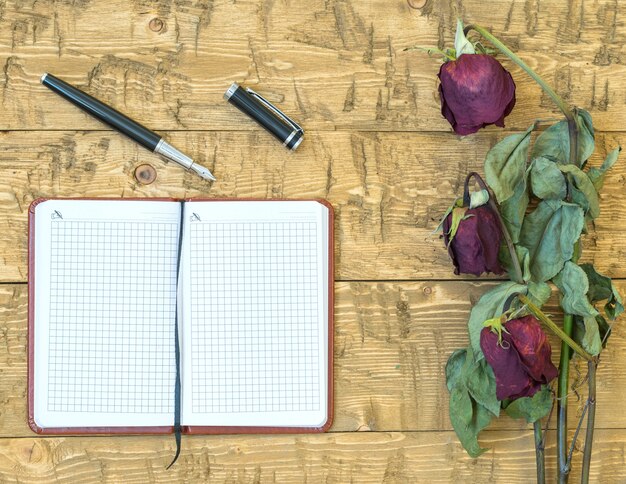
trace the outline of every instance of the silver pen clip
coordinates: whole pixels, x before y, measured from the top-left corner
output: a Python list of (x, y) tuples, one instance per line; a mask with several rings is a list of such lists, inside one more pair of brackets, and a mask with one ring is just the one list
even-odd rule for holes
[(249, 88), (246, 88), (246, 91), (256, 98), (261, 102), (269, 109), (282, 119), (284, 120), (292, 127), (297, 131), (301, 133), (304, 133), (303, 129), (294, 121), (281, 111), (274, 106), (268, 101), (259, 94)]

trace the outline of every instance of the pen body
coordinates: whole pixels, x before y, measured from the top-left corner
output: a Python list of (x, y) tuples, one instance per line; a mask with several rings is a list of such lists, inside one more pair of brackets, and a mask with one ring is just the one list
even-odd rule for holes
[(41, 79), (42, 84), (66, 99), (89, 114), (95, 117), (106, 124), (124, 134), (151, 151), (155, 151), (162, 137), (111, 107), (106, 105), (94, 98), (51, 74), (45, 74)]
[(224, 96), (227, 101), (249, 116), (273, 135), (286, 147), (291, 150), (296, 149), (302, 140), (303, 132), (299, 127), (295, 126), (283, 116), (276, 109), (272, 110), (268, 105), (269, 103), (254, 93), (234, 83)]

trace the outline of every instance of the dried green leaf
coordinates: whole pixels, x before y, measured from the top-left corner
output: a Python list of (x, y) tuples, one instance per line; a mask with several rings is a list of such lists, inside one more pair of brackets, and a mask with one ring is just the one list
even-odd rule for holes
[(587, 174), (574, 165), (559, 165), (560, 170), (567, 175), (569, 180), (581, 195), (577, 193), (575, 197), (573, 197), (573, 201), (581, 206), (590, 219), (594, 219), (600, 214), (600, 205), (597, 191)]
[(457, 58), (464, 54), (475, 54), (475, 49), (473, 45), (466, 37), (464, 33), (464, 27), (463, 23), (461, 19), (457, 19), (457, 28), (455, 36), (455, 40), (454, 44)]
[(493, 371), (484, 358), (477, 358), (471, 350), (467, 352), (464, 370), (466, 385), (473, 399), (496, 416), (499, 416), (500, 410), (500, 402), (497, 398), (496, 393), (496, 381)]
[(443, 225), (445, 221), (448, 216), (453, 210), (456, 207), (460, 207), (463, 205), (462, 200), (462, 198), (458, 197), (460, 198), (455, 199), (454, 203), (450, 206), (448, 208), (442, 217), (437, 227), (433, 232), (434, 233), (441, 231), (442, 231)]
[(582, 209), (577, 205), (555, 200), (543, 200), (534, 211), (525, 217), (519, 243), (528, 249), (530, 256), (530, 268), (533, 280), (537, 282), (544, 282), (550, 279), (562, 270), (564, 263), (572, 258), (574, 251), (574, 244), (579, 239), (584, 223), (584, 215)]
[(467, 349), (463, 348), (464, 349), (458, 349), (453, 352), (449, 358), (445, 368), (446, 374), (446, 381), (448, 390), (451, 391), (453, 387), (462, 383), (463, 368), (465, 364), (467, 353)]
[(588, 316), (583, 318), (583, 320), (585, 331), (581, 343), (586, 352), (594, 356), (599, 354), (602, 348), (602, 344), (598, 325), (595, 317)]
[[(531, 190), (539, 199), (554, 199), (561, 200), (565, 198), (567, 193), (567, 187), (565, 178), (554, 161), (544, 157), (540, 157), (533, 160), (530, 170)], [(561, 165), (564, 166), (573, 166), (571, 165)]]
[[(484, 371), (489, 366), (484, 362), (476, 362), (471, 348), (456, 351), (451, 355), (446, 366), (446, 373), (447, 385), (450, 392), (449, 412), (452, 425), (461, 443), (470, 456), (477, 457), (485, 451), (478, 443), (478, 433), (489, 424), (494, 414), (478, 401), (487, 399), (489, 406), (493, 406), (490, 400), (497, 402), (497, 410), (499, 414), (499, 406), (495, 394), (495, 377)], [(489, 395), (490, 390), (494, 395)], [(493, 377), (493, 381), (488, 380)]]
[(448, 234), (449, 238), (449, 243), (451, 243), (455, 236), (458, 230), (461, 221), (462, 221), (469, 217), (474, 216), (470, 214), (466, 216), (466, 213), (468, 209), (467, 207), (454, 207), (452, 211), (452, 218)]
[[(454, 415), (456, 422), (453, 423), (454, 428), (467, 429), (471, 424), (473, 413), (473, 409), (472, 400), (466, 387), (454, 387), (450, 392), (450, 400), (449, 404), (451, 421)], [(458, 437), (462, 440), (461, 436)]]
[(545, 386), (532, 397), (525, 397), (516, 399), (507, 405), (504, 410), (512, 418), (517, 419), (524, 418), (529, 423), (533, 423), (548, 415), (553, 405), (554, 399), (549, 387)]
[(534, 144), (531, 157), (536, 158), (544, 156), (564, 164), (569, 163), (573, 163), (580, 167), (591, 155), (594, 150), (594, 130), (591, 117), (589, 113), (581, 109), (576, 112), (576, 119), (578, 127), (578, 155), (577, 160), (569, 162), (569, 153), (570, 141), (567, 121), (561, 121), (547, 128), (537, 139)]
[(512, 196), (500, 204), (500, 212), (504, 222), (514, 243), (518, 243), (519, 236), (529, 201), (527, 185), (527, 175), (525, 174), (521, 179), (516, 187)]
[(494, 146), (487, 154), (484, 164), (487, 184), (491, 187), (495, 194), (497, 201), (501, 204), (513, 196), (517, 187), (525, 176), (526, 172), (526, 164), (531, 135), (531, 133), (535, 126), (533, 125), (523, 133), (511, 135), (505, 138)]
[(534, 304), (540, 308), (548, 301), (551, 295), (552, 291), (550, 285), (544, 282), (539, 282), (530, 281), (528, 284), (528, 296)]
[(624, 311), (622, 299), (616, 288), (612, 283), (611, 279), (597, 272), (592, 264), (586, 263), (579, 266), (585, 273), (588, 279), (589, 286), (588, 297), (591, 303), (606, 300), (604, 308), (606, 314), (609, 319), (613, 320)]
[[(528, 282), (531, 276), (530, 271), (530, 259), (528, 249), (520, 245), (515, 245), (516, 254), (521, 268), (524, 282)], [(511, 257), (510, 253), (506, 244), (502, 244), (499, 250), (499, 254), (498, 254), (501, 265), (507, 272), (511, 280), (515, 280), (517, 276)]]
[(620, 146), (609, 153), (600, 168), (590, 168), (588, 171), (588, 175), (594, 186), (598, 192), (599, 192), (603, 185), (606, 173), (614, 164), (617, 160), (620, 152), (622, 151)]
[(576, 264), (570, 261), (566, 261), (563, 268), (552, 280), (562, 293), (561, 306), (566, 313), (574, 314), (584, 317), (590, 317), (595, 318), (598, 312), (589, 301), (587, 294), (589, 288), (589, 284), (587, 276), (584, 270)]
[(489, 194), (487, 190), (482, 189), (478, 191), (472, 192), (470, 196), (470, 208), (472, 209), (486, 204), (489, 200)]
[[(580, 345), (585, 348), (585, 350), (592, 354), (598, 354), (599, 350), (598, 343), (598, 339), (594, 339), (594, 333), (596, 332), (596, 328), (591, 327), (591, 322), (580, 316), (574, 316), (574, 321), (575, 323), (572, 338)], [(595, 318), (595, 324), (597, 325), (597, 331), (602, 348), (606, 347), (606, 346), (611, 328), (604, 317), (598, 314)]]

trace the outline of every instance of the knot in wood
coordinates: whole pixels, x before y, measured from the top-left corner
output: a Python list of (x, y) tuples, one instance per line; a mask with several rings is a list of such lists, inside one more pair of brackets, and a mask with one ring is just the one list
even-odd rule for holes
[(161, 19), (157, 17), (154, 18), (149, 21), (149, 27), (151, 31), (156, 32), (160, 32), (164, 31), (165, 26), (165, 22)]
[(148, 164), (143, 164), (138, 166), (135, 170), (134, 174), (136, 179), (140, 184), (147, 185), (152, 183), (156, 180), (157, 174), (155, 168)]
[(420, 9), (424, 7), (426, 5), (427, 1), (428, 0), (407, 0), (407, 2), (410, 8), (416, 9)]

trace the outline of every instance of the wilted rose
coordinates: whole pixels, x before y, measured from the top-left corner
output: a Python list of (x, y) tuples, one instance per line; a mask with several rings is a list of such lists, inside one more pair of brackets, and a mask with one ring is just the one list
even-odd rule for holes
[(549, 342), (538, 321), (535, 317), (529, 315), (524, 317), (510, 320), (502, 326), (501, 339), (498, 331), (494, 331), (492, 327), (486, 327), (481, 331), (480, 340), (480, 345), (487, 361), (494, 371), (496, 382), (496, 395), (499, 400), (533, 396), (543, 385), (548, 383), (558, 375), (558, 371), (551, 361), (551, 350)]
[(503, 270), (498, 260), (498, 254), (502, 236), (501, 228), (496, 215), (488, 205), (484, 205), (474, 208), (456, 208), (443, 220), (443, 231), (444, 241), (455, 267), (455, 274), (465, 273), (478, 276), (484, 272), (491, 272), (497, 274), (502, 274)]
[(455, 60), (444, 63), (441, 67), (438, 75), (441, 82), (439, 88), (441, 100), (441, 110), (443, 115), (449, 122), (455, 132), (460, 135), (469, 135), (488, 125), (493, 124), (504, 128), (504, 119), (512, 110), (515, 104), (515, 84), (511, 75), (496, 59), (489, 55), (481, 54), (462, 54)]

